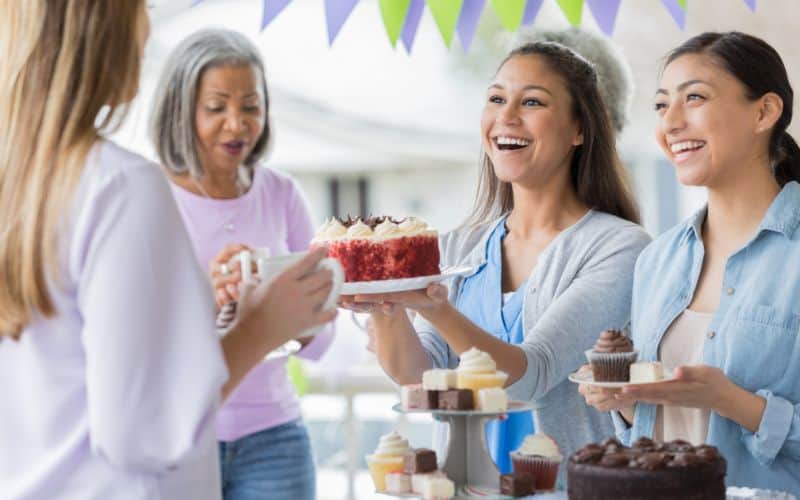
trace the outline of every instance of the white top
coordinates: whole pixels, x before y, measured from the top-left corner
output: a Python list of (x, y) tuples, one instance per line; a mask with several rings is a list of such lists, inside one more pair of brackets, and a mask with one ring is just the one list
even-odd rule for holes
[(220, 490), (214, 429), (214, 414), (227, 373), (214, 326), (214, 307), (210, 285), (199, 267), (164, 176), (155, 165), (108, 142), (102, 142), (92, 151), (63, 225), (59, 245), (61, 251), (60, 282), (50, 288), (59, 315), (49, 319), (36, 319), (25, 329), (19, 341), (0, 341), (0, 423), (0, 496), (4, 500), (127, 500), (220, 499)]
[[(703, 348), (707, 330), (713, 318), (713, 314), (696, 312), (686, 309), (675, 320), (663, 336), (659, 350), (659, 357), (665, 369), (670, 371), (679, 366), (703, 364)], [(685, 440), (695, 445), (704, 444), (706, 440), (710, 415), (710, 411), (702, 409), (673, 406), (658, 406), (654, 430), (656, 441), (669, 441), (677, 439)]]

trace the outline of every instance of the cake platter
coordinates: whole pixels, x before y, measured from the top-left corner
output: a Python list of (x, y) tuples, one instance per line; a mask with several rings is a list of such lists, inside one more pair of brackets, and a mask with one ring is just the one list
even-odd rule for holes
[(509, 401), (507, 410), (502, 412), (494, 412), (454, 410), (405, 409), (398, 403), (391, 408), (398, 413), (429, 413), (437, 420), (449, 425), (447, 448), (438, 468), (443, 472), (455, 483), (460, 498), (507, 498), (499, 493), (500, 472), (490, 456), (485, 439), (485, 426), (490, 420), (505, 419), (507, 414), (534, 410), (533, 404), (519, 401)]
[(464, 276), (470, 274), (474, 271), (474, 267), (468, 266), (460, 266), (456, 267), (443, 267), (440, 274), (418, 277), (387, 280), (366, 281), (356, 282), (345, 282), (342, 287), (341, 292), (344, 295), (369, 294), (388, 293), (424, 289), (430, 284), (443, 281), (458, 276)]
[(579, 384), (583, 384), (595, 387), (612, 388), (621, 388), (629, 386), (633, 386), (654, 384), (668, 382), (675, 380), (675, 377), (673, 373), (665, 373), (663, 378), (657, 380), (633, 383), (629, 382), (620, 382), (594, 381), (593, 374), (590, 370), (586, 370), (573, 373), (568, 376), (569, 381)]

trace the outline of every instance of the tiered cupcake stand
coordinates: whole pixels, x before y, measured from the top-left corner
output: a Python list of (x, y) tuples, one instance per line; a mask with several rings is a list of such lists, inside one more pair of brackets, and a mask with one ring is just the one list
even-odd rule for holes
[(431, 413), (435, 420), (449, 424), (448, 443), (444, 457), (439, 458), (440, 469), (455, 483), (459, 498), (470, 498), (500, 497), (499, 488), (500, 471), (490, 457), (485, 438), (485, 426), (488, 421), (504, 418), (508, 414), (533, 410), (533, 405), (521, 402), (510, 401), (506, 412), (497, 412), (405, 409), (399, 404), (393, 405), (393, 410), (400, 413)]

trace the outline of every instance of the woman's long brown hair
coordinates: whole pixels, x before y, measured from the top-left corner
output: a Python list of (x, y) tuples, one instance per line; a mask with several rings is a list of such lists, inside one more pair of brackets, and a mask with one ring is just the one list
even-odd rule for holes
[[(615, 148), (615, 135), (604, 103), (597, 86), (597, 76), (591, 64), (566, 47), (552, 42), (537, 42), (524, 45), (514, 50), (505, 58), (500, 67), (513, 57), (541, 57), (552, 71), (558, 74), (569, 91), (573, 105), (573, 114), (583, 133), (583, 144), (575, 148), (570, 165), (570, 179), (577, 196), (587, 206), (636, 223), (640, 223), (638, 210), (632, 194), (625, 181), (625, 175)], [(476, 197), (473, 209), (465, 225), (479, 225), (511, 211), (514, 203), (511, 184), (499, 180), (494, 171), (494, 167), (488, 155), (484, 151)]]

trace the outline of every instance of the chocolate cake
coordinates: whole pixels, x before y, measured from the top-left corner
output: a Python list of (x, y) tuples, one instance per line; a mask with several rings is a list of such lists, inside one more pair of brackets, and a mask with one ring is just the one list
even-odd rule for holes
[(597, 500), (601, 499), (632, 500), (646, 499), (725, 500), (725, 486), (726, 462), (715, 447), (707, 445), (695, 446), (680, 440), (663, 443), (657, 443), (647, 438), (640, 438), (630, 447), (623, 446), (618, 440), (611, 438), (599, 444), (588, 444), (570, 457), (567, 468), (568, 496), (569, 500)]
[(435, 275), (440, 273), (440, 259), (438, 243), (438, 233), (421, 220), (412, 217), (400, 219), (384, 216), (364, 218), (332, 218), (319, 228), (311, 244), (312, 248), (322, 246), (327, 248), (329, 257), (336, 258), (343, 265), (346, 282), (374, 281)]

